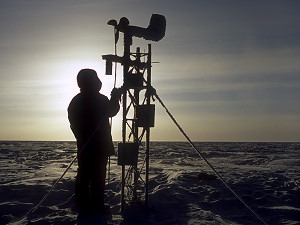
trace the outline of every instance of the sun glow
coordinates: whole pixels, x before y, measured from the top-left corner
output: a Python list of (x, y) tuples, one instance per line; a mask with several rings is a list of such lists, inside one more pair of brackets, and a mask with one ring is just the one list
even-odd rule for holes
[[(106, 95), (110, 99), (110, 93), (114, 86), (114, 76), (105, 76), (105, 63), (98, 61), (71, 61), (69, 62), (65, 62), (56, 67), (56, 71), (53, 73), (57, 75), (52, 75), (53, 79), (50, 85), (52, 90), (49, 96), (51, 96), (48, 100), (53, 103), (50, 110), (56, 111), (57, 118), (52, 118), (53, 123), (59, 124), (64, 127), (63, 131), (61, 135), (64, 139), (71, 140), (74, 138), (72, 134), (69, 129), (69, 123), (67, 117), (67, 108), (70, 102), (75, 95), (79, 93), (79, 89), (77, 85), (76, 77), (78, 73), (81, 69), (88, 68), (94, 69), (97, 72), (98, 76), (102, 82), (102, 88), (99, 93)], [(113, 118), (113, 128), (112, 132), (114, 137), (119, 138), (120, 129), (119, 124), (121, 124), (120, 120), (119, 115)], [(117, 87), (121, 86), (121, 79), (118, 79), (116, 85)]]
[(98, 61), (73, 61), (71, 62), (67, 62), (62, 65), (59, 73), (64, 75), (60, 75), (57, 80), (57, 87), (61, 95), (58, 101), (58, 107), (61, 108), (66, 106), (69, 102), (79, 91), (77, 84), (76, 77), (78, 73), (81, 69), (88, 68), (94, 69), (97, 72), (98, 76), (102, 82), (102, 88), (100, 92), (105, 95), (109, 97), (109, 95), (113, 87), (114, 83), (113, 76), (105, 76), (104, 74), (105, 68), (103, 63)]

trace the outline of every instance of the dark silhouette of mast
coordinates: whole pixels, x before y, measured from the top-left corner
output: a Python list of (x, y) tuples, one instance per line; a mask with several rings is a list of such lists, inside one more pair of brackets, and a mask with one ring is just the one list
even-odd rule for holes
[(150, 128), (154, 126), (154, 119), (155, 105), (151, 103), (152, 90), (151, 81), (151, 44), (148, 44), (147, 53), (141, 53), (139, 46), (135, 52), (131, 52), (131, 46), (133, 41), (133, 37), (143, 38), (143, 39), (156, 42), (160, 40), (164, 37), (166, 28), (166, 20), (163, 15), (153, 14), (150, 20), (149, 26), (145, 28), (129, 25), (129, 20), (123, 16), (120, 20), (118, 24), (116, 20), (111, 20), (107, 23), (115, 28), (115, 42), (118, 43), (120, 31), (124, 35), (123, 56), (111, 55), (103, 55), (102, 57), (106, 62), (106, 72), (108, 75), (112, 74), (112, 62), (119, 63), (123, 66), (123, 86), (122, 103), (123, 109), (122, 132), (122, 143), (118, 143), (118, 165), (122, 166), (121, 208), (123, 211), (125, 206), (131, 204), (137, 204), (144, 202), (145, 207), (148, 207), (149, 198), (148, 198), (150, 142)]

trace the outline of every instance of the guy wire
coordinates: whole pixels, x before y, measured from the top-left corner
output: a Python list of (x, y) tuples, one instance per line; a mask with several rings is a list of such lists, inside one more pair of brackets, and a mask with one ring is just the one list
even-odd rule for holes
[(203, 155), (197, 148), (185, 132), (181, 127), (174, 117), (170, 112), (168, 109), (157, 94), (155, 89), (153, 89), (153, 93), (152, 93), (160, 103), (177, 127), (185, 137), (188, 141), (192, 147), (206, 163), (213, 171), (226, 187), (240, 200), (240, 202), (244, 204), (244, 206), (250, 210), (263, 224), (267, 225), (267, 223), (255, 212), (248, 206), (246, 202), (239, 197), (239, 196), (227, 183), (222, 177), (216, 170)]
[(30, 214), (35, 212), (48, 197), (52, 192), (60, 181), (64, 176), (76, 160), (77, 160), (78, 156), (79, 155), (80, 155), (89, 143), (96, 133), (104, 121), (105, 118), (111, 108), (111, 106), (107, 111), (104, 117), (99, 123), (95, 130), (94, 131), (90, 136), (81, 149), (80, 148), (77, 154), (70, 163), (63, 173), (56, 181), (52, 186), (50, 189), (40, 201), (40, 202), (33, 207), (22, 217), (21, 218), (11, 222), (10, 224), (12, 225), (18, 222), (20, 222), (24, 219)]

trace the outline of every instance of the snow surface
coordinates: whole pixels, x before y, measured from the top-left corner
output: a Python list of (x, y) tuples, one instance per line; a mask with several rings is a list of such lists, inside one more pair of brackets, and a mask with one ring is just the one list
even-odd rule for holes
[[(177, 142), (151, 142), (149, 194), (149, 209), (136, 206), (129, 207), (121, 214), (120, 209), (120, 181), (121, 169), (116, 162), (116, 157), (111, 158), (111, 174), (106, 193), (106, 202), (111, 206), (112, 215), (107, 216), (99, 215), (83, 216), (78, 213), (74, 201), (74, 178), (76, 174), (76, 162), (70, 169), (54, 190), (40, 207), (34, 212), (25, 217), (23, 216), (35, 206), (48, 192), (54, 183), (62, 174), (76, 155), (76, 146), (74, 142), (0, 142), (1, 149), (0, 154), (0, 199), (0, 224), (88, 224), (139, 225), (143, 224), (152, 225), (160, 225), (237, 224), (262, 224), (229, 190), (219, 179), (211, 180), (197, 179), (197, 175), (201, 172), (213, 174), (211, 170), (192, 148), (187, 143)], [(196, 143), (197, 147), (214, 167), (233, 190), (268, 224), (300, 224), (300, 192), (299, 187), (300, 179), (300, 143)]]

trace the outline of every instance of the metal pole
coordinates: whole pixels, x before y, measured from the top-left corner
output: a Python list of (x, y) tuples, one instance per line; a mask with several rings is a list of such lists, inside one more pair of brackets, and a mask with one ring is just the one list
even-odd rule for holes
[[(149, 188), (148, 190), (149, 182), (149, 163), (150, 145), (150, 126), (147, 126), (146, 131), (146, 160), (145, 177), (145, 207), (148, 207), (149, 200), (148, 196)], [(150, 99), (151, 97), (149, 91), (150, 93), (151, 81), (151, 44), (148, 44), (148, 51), (147, 70), (147, 89), (146, 93), (147, 93), (146, 99), (148, 107), (148, 113), (147, 111), (148, 118), (150, 115)]]
[[(133, 103), (134, 113), (133, 127), (133, 131), (134, 143), (135, 143), (139, 146), (138, 127), (138, 125), (136, 121), (137, 118), (136, 113), (137, 106), (139, 105), (139, 96), (140, 90), (137, 88), (135, 88), (134, 91), (134, 99), (135, 103)], [(133, 166), (134, 171), (134, 175), (133, 192), (133, 199), (135, 203), (138, 199), (137, 194), (138, 185), (139, 173), (138, 168), (138, 164), (137, 164)], [(140, 53), (140, 49), (139, 46), (136, 50), (136, 61), (140, 62), (140, 57), (141, 57)], [(136, 72), (139, 73), (140, 71), (139, 65), (136, 69)]]
[[(130, 53), (130, 47), (132, 40), (131, 36), (126, 31), (124, 34), (124, 51), (123, 60), (124, 58), (123, 67), (123, 85), (124, 89), (123, 98), (123, 111), (122, 130), (122, 142), (126, 144), (126, 139), (127, 109), (127, 89), (126, 80), (128, 76), (129, 67)], [(123, 211), (125, 206), (125, 184), (126, 186), (125, 177), (126, 179), (125, 172), (125, 165), (122, 165), (122, 178), (121, 197), (121, 211)]]

